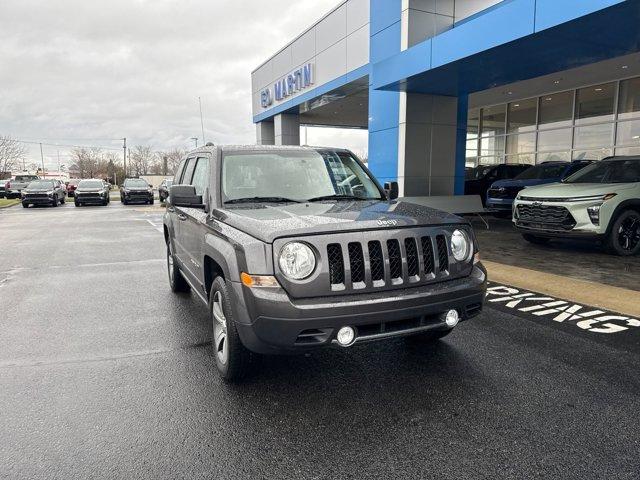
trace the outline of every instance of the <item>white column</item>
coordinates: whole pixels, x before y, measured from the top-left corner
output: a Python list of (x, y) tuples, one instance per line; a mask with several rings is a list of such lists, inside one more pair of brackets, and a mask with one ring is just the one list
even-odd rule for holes
[(275, 145), (300, 145), (300, 128), (299, 115), (295, 114), (279, 114), (274, 117), (274, 127)]

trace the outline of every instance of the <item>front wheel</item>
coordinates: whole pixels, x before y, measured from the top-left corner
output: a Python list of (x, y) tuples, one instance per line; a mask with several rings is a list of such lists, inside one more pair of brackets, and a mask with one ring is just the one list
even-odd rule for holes
[(622, 256), (629, 256), (634, 255), (640, 252), (640, 213), (634, 210), (628, 210), (623, 212), (616, 218), (606, 239), (606, 248), (610, 253)]
[(58, 197), (54, 195), (53, 199), (52, 204), (53, 207), (57, 207), (59, 203)]
[(149, 202), (150, 205), (154, 205), (154, 199), (151, 199)]
[(545, 237), (542, 237), (530, 234), (522, 234), (523, 237), (527, 242), (538, 245), (545, 245), (549, 243), (550, 239)]
[(215, 357), (216, 366), (222, 378), (228, 382), (234, 382), (244, 377), (248, 372), (251, 360), (251, 354), (242, 343), (236, 328), (231, 307), (230, 297), (223, 277), (217, 277), (212, 284), (209, 300), (209, 308), (213, 329), (213, 340), (212, 344)]
[(28, 208), (29, 204), (27, 203), (22, 202), (22, 206), (25, 208)]
[(60, 204), (63, 205), (66, 203), (66, 198), (63, 196), (60, 201)]

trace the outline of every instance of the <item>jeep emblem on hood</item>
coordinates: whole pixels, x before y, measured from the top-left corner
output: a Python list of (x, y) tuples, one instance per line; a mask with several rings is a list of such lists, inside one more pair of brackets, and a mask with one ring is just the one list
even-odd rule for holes
[(398, 225), (398, 221), (397, 220), (379, 219), (378, 218), (377, 222), (379, 226), (387, 227), (390, 226), (396, 226)]

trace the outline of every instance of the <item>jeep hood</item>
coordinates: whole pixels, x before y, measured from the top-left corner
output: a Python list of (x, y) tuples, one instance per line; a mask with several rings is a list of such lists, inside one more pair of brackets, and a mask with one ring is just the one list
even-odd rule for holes
[(339, 201), (332, 202), (289, 204), (249, 204), (217, 209), (212, 212), (214, 218), (265, 242), (271, 243), (277, 238), (342, 232), (449, 224), (467, 223), (462, 219), (454, 215), (438, 210), (404, 201)]
[(534, 197), (539, 198), (562, 198), (588, 196), (605, 195), (609, 193), (615, 193), (630, 188), (634, 185), (617, 183), (615, 184), (579, 184), (555, 183), (553, 184), (530, 187), (520, 192), (520, 196)]

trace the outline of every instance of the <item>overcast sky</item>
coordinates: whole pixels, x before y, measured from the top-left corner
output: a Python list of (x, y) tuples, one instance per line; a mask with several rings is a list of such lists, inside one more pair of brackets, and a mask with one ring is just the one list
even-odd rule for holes
[[(201, 135), (197, 96), (202, 96), (206, 140), (218, 143), (255, 143), (255, 128), (251, 121), (250, 71), (337, 4), (339, 0), (319, 0), (295, 2), (284, 0), (261, 1), (257, 0), (2, 0), (0, 19), (0, 133), (28, 141), (64, 144), (105, 146), (121, 150), (122, 138), (126, 136), (130, 145), (147, 144), (158, 150), (175, 147), (192, 148), (190, 137)], [(309, 129), (308, 143), (345, 145), (360, 151), (366, 148), (366, 132), (338, 131), (331, 129)], [(64, 164), (67, 147), (44, 146), (48, 169), (56, 163), (59, 150)], [(39, 160), (39, 146), (33, 146), (29, 152)]]

